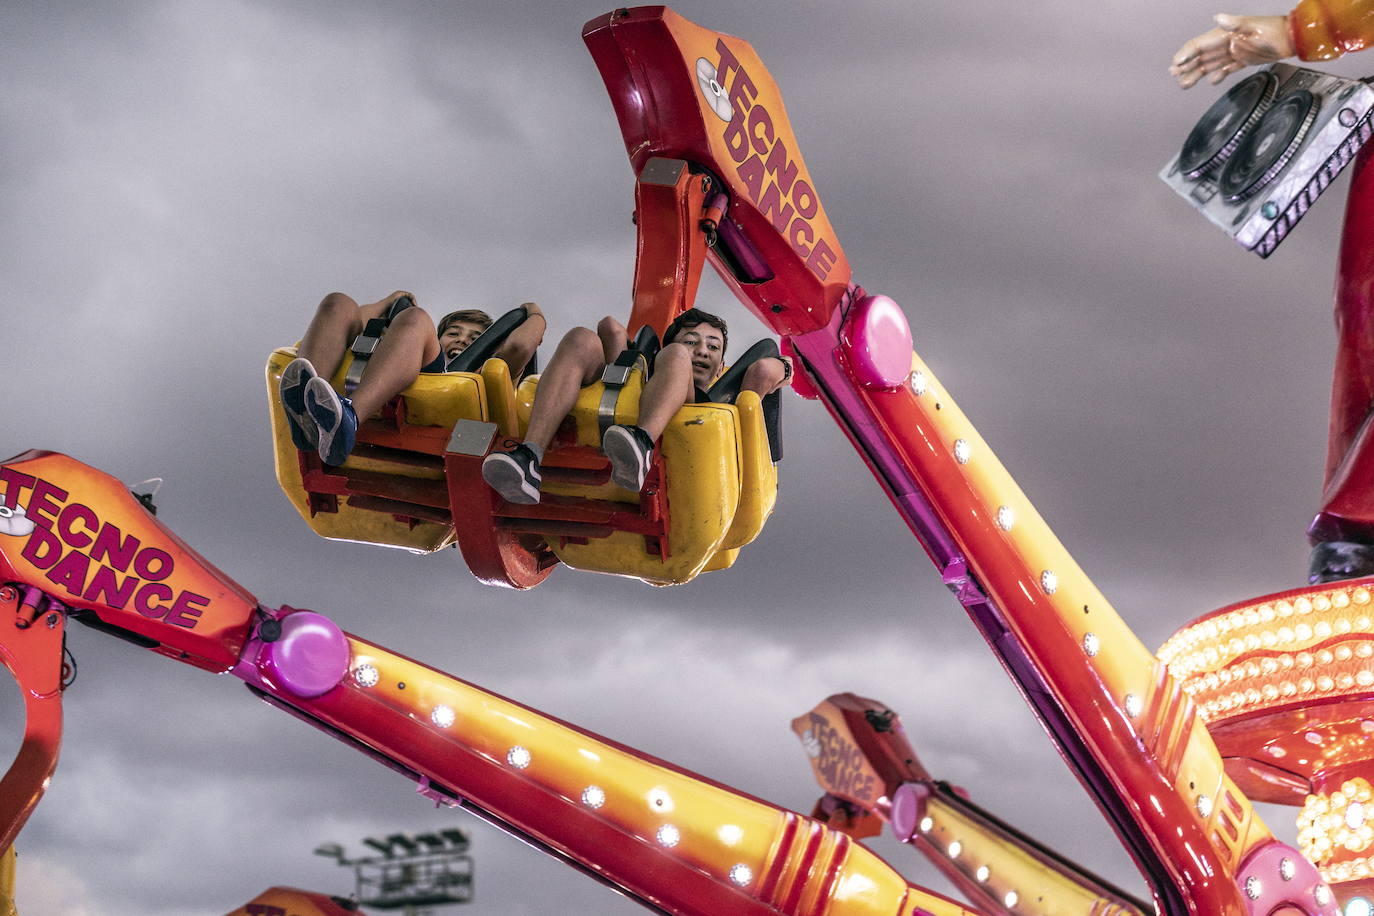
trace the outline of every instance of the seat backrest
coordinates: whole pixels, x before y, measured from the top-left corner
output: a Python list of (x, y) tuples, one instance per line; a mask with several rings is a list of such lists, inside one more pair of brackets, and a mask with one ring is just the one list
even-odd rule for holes
[[(739, 394), (748, 368), (762, 358), (781, 358), (776, 341), (771, 338), (766, 338), (755, 343), (717, 379), (706, 393), (709, 400), (716, 403), (734, 403)], [(782, 459), (781, 412), (780, 391), (774, 391), (763, 398), (763, 417), (768, 436), (771, 459), (776, 463)]]

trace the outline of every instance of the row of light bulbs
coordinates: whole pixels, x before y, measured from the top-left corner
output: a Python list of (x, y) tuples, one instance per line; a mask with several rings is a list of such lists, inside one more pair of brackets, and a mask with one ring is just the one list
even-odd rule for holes
[[(353, 668), (353, 680), (360, 688), (375, 687), (381, 680), (380, 670), (372, 663), (362, 663)], [(653, 839), (658, 846), (668, 850), (677, 846), (681, 840), (681, 829), (670, 823), (663, 823), (656, 828)], [(429, 720), (437, 729), (446, 730), (456, 724), (457, 716), (452, 707), (444, 704), (436, 704), (430, 708)], [(521, 745), (514, 745), (507, 750), (505, 757), (506, 764), (516, 770), (527, 770), (533, 762), (533, 755), (529, 749)], [(580, 793), (580, 802), (586, 808), (596, 810), (602, 808), (608, 799), (603, 787), (588, 784)], [(735, 863), (728, 871), (726, 876), (732, 884), (742, 888), (750, 886), (754, 880), (753, 868), (744, 863)], [(721, 828), (722, 835), (728, 834), (735, 843), (742, 837), (742, 831), (730, 825)], [(663, 808), (666, 793), (658, 792), (652, 802)]]

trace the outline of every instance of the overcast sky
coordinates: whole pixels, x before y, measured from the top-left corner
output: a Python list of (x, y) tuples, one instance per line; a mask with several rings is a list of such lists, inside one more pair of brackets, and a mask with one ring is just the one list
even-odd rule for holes
[[(276, 489), (262, 369), (272, 348), (296, 341), (322, 294), (339, 289), (363, 300), (408, 288), (433, 312), (540, 301), (550, 318), (549, 343), (573, 326), (630, 310), (633, 184), (616, 121), (579, 29), (606, 8), (572, 3), (186, 2), (59, 5), (8, 0), (0, 8), (0, 345), (4, 378), (0, 456), (38, 447), (66, 452), (129, 482), (164, 476), (159, 518), (267, 604), (318, 608), (350, 631), (481, 685), (784, 806), (808, 813), (818, 792), (788, 721), (835, 691), (856, 690), (898, 710), (925, 765), (1013, 823), (1139, 894), (1144, 885), (859, 459), (818, 405), (788, 396), (779, 509), (734, 568), (670, 590), (564, 569), (535, 591), (518, 595), (478, 586), (454, 551), (426, 557), (317, 539)], [(1207, 610), (1303, 582), (1306, 528), (1320, 490), (1332, 353), (1331, 286), (1346, 179), (1341, 179), (1268, 262), (1242, 251), (1155, 178), (1217, 90), (1178, 91), (1164, 71), (1170, 53), (1214, 12), (1193, 2), (699, 2), (676, 6), (689, 20), (751, 41), (782, 88), (802, 152), (859, 282), (905, 306), (919, 350), (1086, 570), (1150, 647)], [(67, 695), (64, 752), (51, 789), (19, 840), (19, 907), (24, 916), (223, 915), (274, 883), (347, 893), (352, 877), (310, 851), (319, 843), (453, 824), (473, 832), (478, 914), (635, 913), (639, 908), (459, 812), (434, 811), (399, 777), (254, 699), (241, 687), (76, 626), (70, 637), (80, 676)], [(726, 314), (742, 343), (763, 330), (708, 276), (698, 302)], [(13, 754), (22, 715), (16, 690), (3, 691), (0, 753)], [(875, 846), (894, 866), (948, 891), (907, 849), (885, 840)], [(1273, 828), (1290, 837), (1295, 809), (1264, 809)], [(1359, 58), (1325, 69), (1359, 76)]]

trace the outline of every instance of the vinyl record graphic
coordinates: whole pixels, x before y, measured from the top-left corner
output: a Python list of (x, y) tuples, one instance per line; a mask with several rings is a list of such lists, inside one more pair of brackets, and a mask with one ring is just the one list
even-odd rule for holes
[(1296, 152), (1316, 117), (1318, 106), (1317, 98), (1308, 90), (1296, 90), (1275, 101), (1253, 129), (1247, 132), (1220, 172), (1218, 180), (1219, 190), (1228, 201), (1237, 202), (1246, 199), (1261, 190), (1278, 176)]
[(1234, 151), (1249, 128), (1259, 121), (1268, 109), (1274, 97), (1278, 81), (1273, 72), (1265, 71), (1253, 74), (1235, 85), (1206, 111), (1186, 138), (1179, 156), (1179, 168), (1191, 179), (1199, 178), (1222, 164)]
[(717, 69), (705, 58), (699, 58), (696, 64), (696, 71), (697, 79), (703, 95), (706, 99), (709, 106), (720, 119), (729, 122), (733, 115), (733, 108), (724, 88), (717, 80)]

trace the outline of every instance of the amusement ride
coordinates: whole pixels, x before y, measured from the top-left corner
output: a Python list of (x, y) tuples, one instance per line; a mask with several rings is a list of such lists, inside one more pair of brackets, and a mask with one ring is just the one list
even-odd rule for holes
[[(639, 494), (617, 486), (597, 445), (608, 425), (633, 421), (661, 334), (693, 301), (705, 263), (773, 334), (796, 366), (796, 392), (823, 405), (856, 449), (1138, 866), (1158, 912), (1167, 916), (1356, 916), (1369, 911), (1374, 820), (1374, 579), (1327, 581), (1222, 608), (1182, 628), (1157, 654), (1144, 646), (1069, 555), (913, 346), (911, 326), (896, 302), (858, 286), (801, 155), (776, 85), (749, 43), (693, 24), (663, 6), (616, 10), (587, 23), (582, 35), (608, 91), (634, 173), (638, 243), (629, 327), (635, 344), (583, 393), (544, 461), (548, 495), (535, 506), (508, 504), (482, 482), (481, 459), (520, 439), (539, 377), (516, 380), (491, 353), (524, 314), (500, 318), (449, 373), (421, 378), (359, 430), (357, 449), (337, 468), (293, 446), (275, 391), (291, 347), (273, 353), (267, 365), (278, 483), (309, 525), (322, 536), (426, 552), (455, 544), (475, 577), (494, 586), (533, 589), (559, 564), (668, 586), (726, 567), (762, 531), (776, 500), (781, 424), (777, 402), (725, 387), (673, 417)], [(65, 685), (64, 632), (73, 620), (202, 670), (240, 678), (252, 694), (410, 779), (435, 803), (464, 808), (659, 913), (1136, 916), (1150, 907), (1019, 832), (922, 769), (893, 710), (851, 694), (836, 695), (793, 724), (827, 793), (810, 817), (753, 798), (347, 633), (321, 612), (267, 604), (182, 541), (115, 478), (62, 454), (30, 450), (0, 464), (0, 656), (21, 687), (27, 720), (21, 750), (0, 784), (0, 847), (11, 848), (56, 769)], [(1199, 160), (1164, 175), (1201, 210), (1220, 192), (1271, 251), (1344, 164), (1355, 162), (1342, 275), (1368, 277), (1366, 140), (1370, 134), (1369, 89), (1287, 67), (1247, 90), (1306, 126), (1285, 144), (1246, 141), (1264, 120), (1210, 112), (1180, 156)], [(969, 904), (913, 884), (857, 841), (885, 827), (936, 861)], [(277, 887), (236, 913), (339, 914), (349, 902)], [(1301, 805), (1299, 849), (1277, 840), (1252, 807), (1254, 799)], [(367, 330), (332, 383), (345, 392), (385, 328)], [(1321, 117), (1291, 114), (1299, 88)]]

